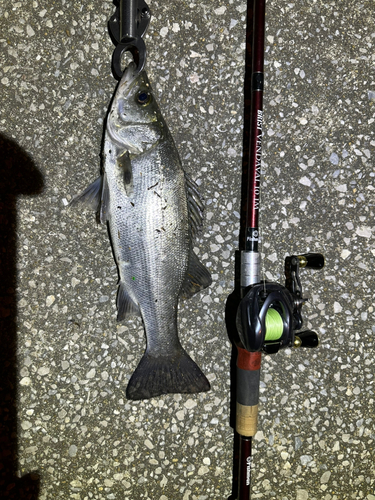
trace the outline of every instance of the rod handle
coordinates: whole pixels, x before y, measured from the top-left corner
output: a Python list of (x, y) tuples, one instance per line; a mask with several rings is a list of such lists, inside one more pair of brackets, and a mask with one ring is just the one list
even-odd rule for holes
[(247, 437), (254, 437), (257, 431), (258, 415), (258, 405), (250, 406), (241, 405), (238, 401), (236, 404), (236, 431), (240, 436)]
[(253, 437), (256, 433), (257, 429), (260, 375), (261, 357), (261, 352), (250, 352), (237, 346), (238, 354), (237, 360), (236, 405), (236, 431), (240, 436), (249, 437)]

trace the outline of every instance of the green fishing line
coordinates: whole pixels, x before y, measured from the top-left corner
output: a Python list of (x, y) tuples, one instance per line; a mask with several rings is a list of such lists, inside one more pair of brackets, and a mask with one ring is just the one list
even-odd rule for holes
[(282, 335), (283, 331), (283, 321), (281, 316), (274, 308), (268, 308), (266, 315), (266, 319), (265, 323), (266, 327), (266, 331), (265, 340), (268, 341), (272, 341), (280, 339)]

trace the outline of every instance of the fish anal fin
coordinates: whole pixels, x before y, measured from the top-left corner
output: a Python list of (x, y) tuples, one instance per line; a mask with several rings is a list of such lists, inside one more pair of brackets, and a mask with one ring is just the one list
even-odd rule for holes
[(184, 298), (188, 298), (201, 290), (208, 287), (212, 283), (212, 279), (210, 274), (206, 267), (201, 263), (195, 253), (191, 251), (190, 255), (188, 271), (184, 282), (181, 291), (180, 296)]
[(118, 288), (117, 299), (117, 308), (118, 312), (117, 317), (117, 321), (122, 321), (129, 316), (134, 315), (140, 315), (140, 311), (139, 307), (133, 300), (129, 295), (126, 289), (124, 282), (120, 281)]
[(206, 377), (197, 365), (188, 355), (182, 348), (174, 354), (168, 355), (153, 354), (147, 351), (142, 358), (132, 376), (127, 387), (126, 394), (127, 398), (133, 400), (141, 400), (159, 396), (163, 394), (176, 393), (197, 393), (210, 390), (210, 385)]

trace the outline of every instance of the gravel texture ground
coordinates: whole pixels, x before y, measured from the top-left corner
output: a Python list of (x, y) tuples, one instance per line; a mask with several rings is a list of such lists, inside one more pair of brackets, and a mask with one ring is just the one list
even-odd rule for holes
[[(230, 346), (224, 320), (225, 303), (234, 286), (234, 257), (238, 246), (243, 138), (243, 95), (246, 18), (245, 1), (149, 1), (153, 16), (146, 38), (149, 76), (187, 171), (198, 184), (206, 206), (204, 224), (194, 249), (213, 275), (212, 287), (179, 306), (180, 337), (184, 346), (208, 376), (213, 389), (201, 395), (177, 395), (137, 402), (126, 401), (125, 386), (146, 347), (140, 320), (117, 325), (115, 302), (117, 275), (105, 227), (96, 225), (94, 214), (67, 209), (68, 200), (98, 176), (103, 122), (115, 85), (110, 66), (113, 46), (107, 32), (107, 21), (115, 9), (111, 1), (34, 0), (26, 3), (0, 1), (0, 134), (1, 325), (2, 343), (0, 408), (1, 498), (52, 500), (59, 499), (94, 500), (223, 500), (231, 496), (233, 431), (230, 425)], [(260, 422), (254, 445), (252, 499), (307, 500), (375, 499), (374, 320), (375, 193), (373, 164), (375, 153), (375, 25), (372, 2), (304, 0), (295, 3), (273, 0), (267, 6), (262, 203), (262, 259), (266, 279), (282, 281), (284, 256), (296, 252), (321, 251), (326, 255), (324, 271), (303, 273), (303, 285), (310, 300), (304, 309), (306, 324), (320, 333), (322, 346), (315, 350), (287, 350), (262, 361)]]

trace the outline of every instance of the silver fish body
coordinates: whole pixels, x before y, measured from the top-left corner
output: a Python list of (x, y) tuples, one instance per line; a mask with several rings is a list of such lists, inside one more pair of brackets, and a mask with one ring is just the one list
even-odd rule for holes
[(126, 396), (130, 399), (144, 399), (166, 393), (191, 393), (209, 390), (209, 383), (199, 368), (183, 349), (178, 338), (177, 315), (178, 300), (182, 295), (187, 297), (211, 284), (211, 276), (192, 250), (195, 233), (201, 222), (202, 205), (195, 185), (184, 173), (175, 144), (152, 93), (151, 87), (145, 72), (136, 74), (134, 65), (129, 65), (118, 86), (107, 117), (103, 153), (103, 175), (75, 199), (99, 207), (100, 220), (108, 224), (114, 257), (118, 267), (119, 285), (117, 300), (118, 320), (124, 320), (129, 314), (141, 314), (146, 332), (147, 344), (145, 353), (128, 384)]

